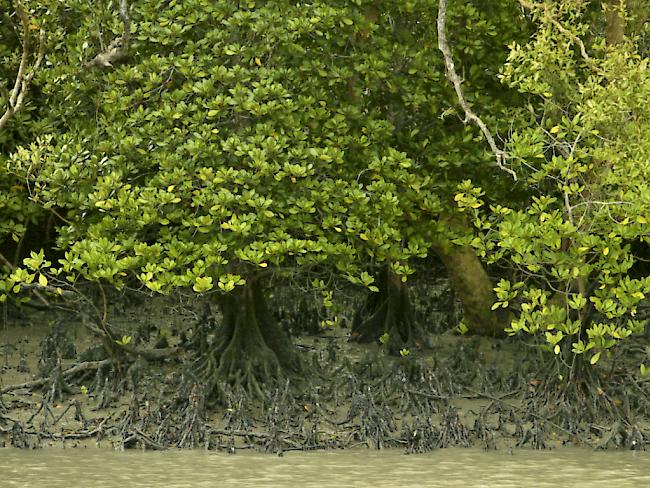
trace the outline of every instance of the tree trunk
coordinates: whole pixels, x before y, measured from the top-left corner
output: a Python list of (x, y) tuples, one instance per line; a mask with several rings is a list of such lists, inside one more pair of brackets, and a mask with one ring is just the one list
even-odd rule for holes
[(421, 347), (425, 339), (425, 333), (421, 325), (416, 323), (415, 318), (408, 295), (408, 289), (399, 276), (396, 276), (386, 266), (380, 273), (377, 280), (378, 292), (371, 292), (363, 305), (356, 313), (353, 320), (351, 339), (358, 342), (370, 342), (377, 341), (383, 334), (388, 334), (387, 346), (391, 354), (398, 354), (402, 348), (412, 346)]
[(266, 305), (264, 296), (258, 283), (253, 279), (225, 295), (220, 301), (223, 318), (223, 324), (217, 329), (216, 348), (209, 353), (215, 361), (215, 370), (210, 372), (213, 382), (225, 381), (233, 385), (242, 387), (253, 396), (264, 397), (264, 388), (276, 383), (288, 374), (300, 372), (300, 361), (286, 333), (272, 319)]
[(457, 246), (450, 243), (443, 243), (434, 246), (434, 250), (444, 264), (456, 295), (461, 301), (464, 312), (464, 321), (472, 334), (491, 336), (504, 336), (504, 326), (501, 322), (497, 313), (491, 308), (496, 300), (493, 290), (493, 285), (481, 262), (472, 248)]
[(623, 0), (607, 0), (607, 5), (606, 20), (607, 24), (606, 29), (606, 40), (608, 45), (615, 45), (623, 42), (625, 33), (625, 19), (621, 14), (621, 10), (623, 6)]

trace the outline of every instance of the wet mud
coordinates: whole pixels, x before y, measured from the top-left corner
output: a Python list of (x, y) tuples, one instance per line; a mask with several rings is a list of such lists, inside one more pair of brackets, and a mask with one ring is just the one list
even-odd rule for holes
[(577, 398), (559, 394), (553, 373), (544, 372), (546, 357), (536, 346), (518, 339), (491, 339), (463, 336), (451, 331), (430, 334), (428, 347), (410, 350), (408, 355), (392, 357), (379, 343), (359, 344), (349, 341), (350, 331), (345, 326), (311, 328), (309, 334), (294, 335), (292, 339), (303, 366), (302, 374), (281, 378), (266, 386), (262, 397), (252, 396), (242, 388), (225, 383), (208, 386), (195, 377), (196, 352), (190, 339), (201, 318), (201, 307), (190, 303), (158, 299), (136, 304), (128, 304), (115, 314), (116, 329), (122, 331), (124, 354), (109, 354), (81, 321), (49, 313), (24, 310), (6, 319), (0, 333), (0, 446), (27, 449), (50, 447), (93, 447), (117, 449), (162, 450), (173, 448), (196, 448), (236, 453), (245, 449), (283, 456), (285, 452), (360, 448), (376, 449), (397, 448), (410, 455), (451, 447), (509, 451), (516, 448), (549, 449), (565, 446), (644, 450), (650, 441), (649, 409), (650, 383), (639, 378), (623, 360), (610, 368), (611, 381), (591, 392), (575, 388)]

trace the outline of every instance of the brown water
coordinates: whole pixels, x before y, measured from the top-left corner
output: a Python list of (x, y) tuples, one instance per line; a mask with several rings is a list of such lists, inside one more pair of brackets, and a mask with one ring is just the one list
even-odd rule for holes
[(0, 448), (0, 487), (124, 488), (162, 486), (170, 488), (235, 487), (243, 486), (262, 487), (509, 487), (650, 487), (650, 453), (625, 451), (595, 452), (589, 450), (563, 448), (552, 451), (517, 450), (511, 455), (504, 451), (486, 453), (478, 450), (445, 449), (422, 455), (407, 456), (396, 450), (376, 451), (359, 450), (340, 452), (286, 453), (284, 457), (247, 453), (232, 455), (199, 451), (135, 452), (117, 452), (94, 449), (48, 449), (37, 451), (22, 451)]

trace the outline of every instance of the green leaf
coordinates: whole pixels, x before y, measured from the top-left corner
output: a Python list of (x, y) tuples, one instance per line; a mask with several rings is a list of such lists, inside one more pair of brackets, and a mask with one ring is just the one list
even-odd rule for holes
[(128, 335), (124, 335), (122, 338), (115, 341), (117, 345), (123, 346), (128, 345), (132, 340), (132, 336)]
[(458, 332), (462, 335), (464, 335), (468, 333), (470, 329), (469, 328), (464, 321), (462, 321), (458, 324), (457, 328)]
[(646, 378), (650, 377), (650, 367), (647, 367), (645, 364), (641, 363), (640, 366), (640, 374), (642, 378)]
[(212, 277), (197, 277), (194, 285), (193, 286), (193, 290), (198, 293), (207, 292), (213, 288)]

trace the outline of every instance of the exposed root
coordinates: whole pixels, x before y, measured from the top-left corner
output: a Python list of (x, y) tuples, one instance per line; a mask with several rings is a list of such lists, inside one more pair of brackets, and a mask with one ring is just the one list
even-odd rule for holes
[(611, 379), (607, 380), (608, 387), (603, 386), (598, 368), (588, 364), (580, 357), (575, 357), (574, 363), (570, 369), (547, 369), (554, 372), (549, 373), (537, 386), (531, 388), (531, 395), (529, 403), (529, 411), (533, 411), (542, 417), (553, 418), (555, 423), (572, 432), (576, 432), (580, 430), (588, 431), (588, 425), (598, 419), (608, 418), (614, 421), (628, 419), (630, 412), (623, 409), (624, 403), (620, 397), (627, 394), (624, 387)]
[[(40, 447), (40, 443), (37, 436), (33, 436), (26, 432), (23, 426), (20, 422), (14, 422), (13, 426), (11, 430), (11, 446), (20, 449), (25, 449), (36, 448)], [(36, 437), (35, 441), (32, 441), (32, 437)]]
[(236, 386), (240, 386), (250, 395), (257, 398), (265, 398), (263, 386), (276, 383), (282, 376), (282, 369), (276, 354), (262, 341), (257, 342), (250, 338), (237, 340), (233, 339), (225, 348), (219, 358), (219, 365), (216, 370), (216, 377), (225, 379)]
[(645, 450), (645, 445), (646, 441), (644, 435), (636, 424), (631, 425), (629, 423), (617, 421), (612, 426), (597, 445), (596, 449), (619, 448), (623, 448), (631, 450)]
[(490, 407), (486, 408), (482, 408), (481, 411), (475, 420), (473, 430), (476, 437), (479, 441), (483, 449), (487, 451), (491, 449), (496, 450), (497, 448), (497, 430), (489, 425), (486, 419), (486, 414), (490, 409)]
[(266, 423), (268, 427), (270, 436), (267, 439), (263, 448), (265, 452), (272, 452), (281, 455), (283, 451), (291, 446), (287, 438), (290, 434), (291, 430), (291, 411), (288, 400), (290, 392), (289, 389), (290, 384), (288, 379), (283, 389), (276, 388), (275, 392), (271, 400), (271, 404), (267, 410)]
[(207, 384), (220, 400), (224, 398), (224, 392), (221, 386), (224, 382), (236, 387), (241, 387), (251, 397), (264, 398), (269, 386), (275, 385), (289, 374), (301, 371), (301, 364), (286, 333), (273, 322), (265, 304), (264, 298), (258, 286), (252, 283), (231, 292), (221, 300), (223, 323), (216, 331), (216, 347), (211, 347), (206, 343), (208, 350), (202, 351), (192, 375), (203, 384)]
[(402, 432), (402, 436), (406, 442), (406, 450), (407, 454), (418, 454), (432, 451), (438, 447), (440, 440), (440, 432), (433, 424), (430, 417), (423, 419), (416, 417), (412, 424), (405, 423)]
[(62, 359), (72, 359), (76, 357), (76, 350), (73, 342), (67, 334), (66, 329), (63, 325), (63, 321), (59, 320), (52, 327), (49, 333), (43, 340), (41, 346), (41, 357), (39, 361), (39, 368), (41, 375), (45, 375), (49, 371), (55, 368)]
[[(81, 372), (101, 368), (114, 362), (111, 358), (105, 360), (80, 363), (60, 373), (63, 378), (67, 378)], [(9, 385), (0, 389), (0, 395), (10, 392), (22, 389), (32, 389), (41, 387), (50, 381), (50, 377), (48, 377), (20, 384)]]
[(468, 428), (461, 422), (457, 408), (450, 405), (445, 413), (444, 411), (441, 421), (441, 427), (439, 441), (439, 447), (444, 448), (451, 446), (464, 447), (470, 447), (471, 443)]
[(548, 436), (547, 434), (546, 423), (542, 422), (537, 418), (534, 418), (531, 427), (526, 430), (520, 422), (517, 425), (516, 435), (517, 441), (516, 447), (522, 447), (528, 444), (531, 447), (536, 450), (542, 450), (547, 449), (547, 440)]
[(358, 417), (358, 423), (353, 431), (352, 439), (365, 444), (369, 447), (373, 446), (377, 449), (394, 446), (398, 443), (393, 434), (397, 429), (396, 422), (387, 404), (378, 404), (375, 400), (372, 390), (368, 385), (363, 391), (358, 391), (353, 398), (348, 418), (353, 419)]
[(53, 403), (57, 401), (61, 401), (63, 399), (64, 393), (71, 393), (71, 389), (64, 380), (62, 373), (61, 364), (59, 359), (50, 376), (50, 385), (45, 397), (49, 402)]
[[(513, 381), (495, 381), (496, 371), (486, 364), (477, 341), (463, 339), (448, 361), (439, 355), (431, 362), (420, 354), (391, 359), (375, 349), (358, 358), (352, 354), (340, 355), (338, 361), (323, 368), (323, 376), (312, 375), (298, 387), (291, 373), (299, 363), (283, 353), (289, 340), (274, 340), (269, 336), (278, 331), (249, 290), (223, 305), (224, 317), (218, 328), (207, 320), (205, 327), (192, 327), (197, 335), (188, 343), (199, 357), (183, 371), (161, 365), (149, 365), (145, 354), (132, 354), (122, 346), (113, 358), (87, 361), (67, 369), (54, 367), (44, 379), (4, 388), (0, 398), (0, 444), (32, 449), (44, 444), (94, 438), (98, 444), (107, 435), (112, 445), (124, 449), (206, 448), (234, 453), (243, 448), (279, 454), (292, 450), (335, 449), (361, 445), (371, 448), (404, 447), (407, 453), (420, 453), (444, 447), (476, 446), (488, 449), (517, 446), (540, 449), (567, 443), (603, 448), (644, 449), (650, 435), (643, 422), (634, 420), (647, 418), (649, 381), (627, 376), (625, 384), (611, 371), (604, 377), (601, 370), (577, 366), (560, 379), (557, 368), (545, 378), (532, 381), (521, 364)], [(62, 405), (60, 400), (67, 384), (84, 384), (90, 393)], [(458, 399), (490, 399), (485, 407), (459, 410), (453, 404)], [(209, 411), (216, 394), (220, 412)], [(93, 415), (95, 403), (110, 410)], [(127, 392), (126, 401), (117, 402), (119, 392)], [(41, 396), (27, 391), (41, 387)], [(322, 371), (318, 361), (310, 369)], [(507, 400), (517, 394), (522, 402)]]
[(177, 446), (180, 448), (188, 447), (193, 448), (207, 442), (207, 437), (205, 421), (206, 416), (205, 409), (205, 396), (197, 384), (193, 384), (186, 409), (183, 413), (184, 419), (180, 427), (182, 434)]

